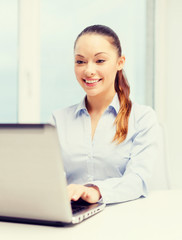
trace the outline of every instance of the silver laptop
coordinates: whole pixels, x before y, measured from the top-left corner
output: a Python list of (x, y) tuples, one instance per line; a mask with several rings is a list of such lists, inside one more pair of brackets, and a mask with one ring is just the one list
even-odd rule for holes
[(87, 218), (103, 210), (105, 206), (103, 203), (89, 204), (81, 200), (73, 203), (70, 202), (68, 198), (66, 178), (61, 157), (60, 146), (56, 129), (54, 126), (47, 124), (0, 124), (0, 220), (18, 222), (37, 224), (56, 225), (73, 224), (78, 223)]

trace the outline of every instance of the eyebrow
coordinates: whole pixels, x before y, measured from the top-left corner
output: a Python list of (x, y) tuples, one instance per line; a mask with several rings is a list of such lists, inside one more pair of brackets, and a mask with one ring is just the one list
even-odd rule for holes
[(76, 54), (76, 56), (78, 56), (83, 58), (85, 57), (79, 54)]
[[(99, 52), (94, 55), (95, 56), (96, 56), (100, 54), (104, 54), (109, 55), (105, 52)], [(84, 58), (86, 58), (80, 54), (76, 54), (76, 56), (78, 56)]]
[(96, 56), (100, 54), (104, 54), (109, 55), (105, 52), (99, 52), (94, 55)]

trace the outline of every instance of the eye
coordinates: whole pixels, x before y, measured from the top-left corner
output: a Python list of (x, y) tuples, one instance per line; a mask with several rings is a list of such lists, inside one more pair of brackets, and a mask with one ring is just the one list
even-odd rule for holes
[(76, 60), (75, 63), (77, 64), (81, 64), (86, 63), (84, 61), (80, 60)]
[(95, 62), (97, 63), (104, 63), (106, 61), (102, 59), (100, 59)]

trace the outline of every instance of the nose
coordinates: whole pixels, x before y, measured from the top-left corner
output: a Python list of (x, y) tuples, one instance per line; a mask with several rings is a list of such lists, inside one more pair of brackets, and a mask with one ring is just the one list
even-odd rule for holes
[(93, 63), (89, 63), (86, 65), (85, 72), (85, 76), (88, 77), (96, 75), (95, 74), (95, 70), (96, 72), (95, 67)]

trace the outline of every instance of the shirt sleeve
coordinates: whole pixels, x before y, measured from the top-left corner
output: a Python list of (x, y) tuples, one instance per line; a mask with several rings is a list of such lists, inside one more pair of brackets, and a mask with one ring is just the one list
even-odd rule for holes
[(153, 170), (158, 157), (160, 144), (158, 139), (159, 127), (156, 116), (155, 112), (150, 108), (148, 108), (147, 112), (143, 115), (137, 120), (137, 129), (136, 133), (133, 137), (132, 141), (133, 141), (132, 147), (130, 155), (130, 159), (126, 165), (126, 169), (122, 177), (118, 178), (109, 178), (105, 180), (101, 181), (93, 181), (92, 184), (98, 186), (102, 196), (103, 202), (107, 204), (128, 201), (136, 199), (140, 197), (146, 197), (148, 192), (148, 184), (152, 175)]

